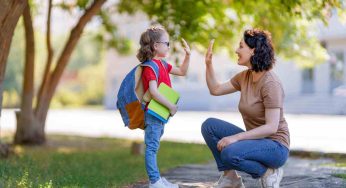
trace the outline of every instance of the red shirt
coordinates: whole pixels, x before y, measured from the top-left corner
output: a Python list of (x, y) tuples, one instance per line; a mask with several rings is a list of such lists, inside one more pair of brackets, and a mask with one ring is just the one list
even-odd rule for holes
[[(171, 72), (172, 67), (173, 66), (168, 63), (167, 62), (168, 66), (167, 70), (161, 61), (156, 59), (152, 59), (152, 61), (156, 63), (158, 65), (159, 69), (159, 76), (157, 85), (159, 86), (159, 84), (163, 82), (164, 83), (171, 87), (171, 81), (169, 75), (170, 70)], [(154, 80), (156, 80), (156, 77), (154, 71), (149, 67), (143, 67), (142, 77), (144, 93), (148, 90), (149, 86), (149, 81)]]
[[(166, 68), (161, 61), (156, 59), (152, 59), (152, 61), (156, 63), (158, 65), (159, 69), (159, 76), (157, 85), (159, 86), (159, 84), (163, 82), (164, 83), (171, 87), (171, 81), (169, 75), (170, 70), (171, 72), (172, 66), (168, 62), (167, 71)], [(142, 76), (142, 80), (143, 84), (144, 94), (149, 88), (149, 81), (154, 80), (156, 80), (156, 77), (154, 71), (149, 67), (143, 67)]]

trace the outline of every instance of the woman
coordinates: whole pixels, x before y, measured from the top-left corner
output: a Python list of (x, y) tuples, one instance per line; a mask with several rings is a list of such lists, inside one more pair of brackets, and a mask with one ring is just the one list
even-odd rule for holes
[(246, 131), (232, 124), (219, 119), (211, 118), (207, 119), (202, 125), (202, 134), (215, 159), (219, 171), (224, 172), (215, 187), (244, 187), (242, 180), (235, 170), (242, 171), (249, 174), (254, 178), (259, 178), (262, 187), (278, 187), (283, 176), (283, 172), (282, 168), (288, 157), (290, 140), (288, 127), (283, 114), (284, 91), (281, 82), (272, 70), (273, 65), (275, 64), (274, 51), (271, 40), (271, 36), (269, 32), (257, 29), (245, 30), (243, 38), (236, 52), (238, 56), (238, 64), (242, 66), (246, 66), (248, 69), (237, 74), (231, 80), (224, 83), (220, 83), (216, 80), (212, 60), (212, 49), (214, 40), (211, 41), (205, 58), (206, 68), (206, 79), (209, 90), (212, 95), (218, 96), (233, 93), (237, 91), (241, 92), (240, 102), (238, 107), (243, 119), (246, 129)]

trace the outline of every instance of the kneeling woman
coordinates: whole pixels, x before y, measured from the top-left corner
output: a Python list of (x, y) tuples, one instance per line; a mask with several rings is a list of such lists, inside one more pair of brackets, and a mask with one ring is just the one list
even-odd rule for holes
[(290, 140), (288, 126), (284, 117), (283, 112), (284, 91), (281, 83), (279, 79), (272, 69), (275, 63), (274, 52), (269, 32), (255, 29), (245, 31), (236, 53), (239, 57), (238, 62), (239, 65), (248, 67), (249, 68), (237, 74), (227, 82), (219, 84), (215, 77), (212, 59), (212, 49), (214, 41), (211, 41), (207, 52), (205, 61), (206, 65), (206, 79), (209, 90), (211, 94), (216, 96), (228, 94), (240, 91), (241, 95), (239, 103), (239, 110), (242, 116), (246, 129), (246, 131), (228, 122), (213, 118), (207, 119), (202, 125), (202, 134), (215, 159), (219, 171), (224, 172), (217, 184), (216, 187), (244, 187), (242, 180), (236, 171), (242, 171), (249, 174), (254, 178), (259, 179), (262, 187), (278, 187), (283, 176), (283, 172), (282, 168), (288, 157)]

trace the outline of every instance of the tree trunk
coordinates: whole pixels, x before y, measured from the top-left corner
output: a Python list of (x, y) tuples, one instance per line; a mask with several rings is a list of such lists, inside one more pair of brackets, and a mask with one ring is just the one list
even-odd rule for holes
[(31, 115), (22, 114), (20, 111), (16, 111), (17, 126), (14, 143), (16, 144), (35, 145), (39, 145), (45, 143), (45, 136), (44, 129), (42, 129), (43, 125), (44, 122), (39, 121), (35, 116)]
[(30, 11), (30, 6), (27, 6), (24, 10), (23, 17), (25, 32), (26, 47), (25, 48), (25, 61), (24, 74), (23, 89), (21, 101), (21, 111), (16, 111), (17, 123), (17, 127), (15, 135), (14, 144), (41, 144), (45, 142), (44, 131), (40, 128), (42, 123), (34, 116), (32, 104), (34, 92), (34, 70), (35, 52), (34, 29), (33, 31), (32, 19)]

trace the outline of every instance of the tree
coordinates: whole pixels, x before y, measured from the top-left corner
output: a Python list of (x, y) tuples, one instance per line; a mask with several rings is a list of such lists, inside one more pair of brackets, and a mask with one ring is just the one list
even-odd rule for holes
[(86, 25), (91, 19), (94, 16), (99, 12), (102, 6), (107, 0), (96, 0), (92, 2), (84, 1), (79, 1), (82, 5), (85, 11), (71, 31), (68, 39), (61, 53), (55, 63), (55, 67), (52, 69), (54, 53), (51, 42), (51, 22), (52, 0), (49, 0), (48, 9), (48, 13), (46, 33), (47, 53), (48, 54), (42, 82), (41, 82), (37, 96), (37, 103), (33, 109), (34, 87), (34, 79), (35, 45), (33, 23), (29, 5), (28, 5), (23, 14), (24, 26), (25, 30), (26, 46), (24, 76), (23, 89), (21, 103), (21, 110), (17, 114), (17, 130), (16, 130), (14, 142), (18, 144), (41, 144), (45, 142), (45, 135), (44, 128), (49, 106), (56, 88), (64, 70), (68, 63), (72, 53)]
[(312, 1), (308, 0), (291, 1), (275, 0), (268, 1), (264, 0), (248, 1), (243, 1), (225, 0), (221, 1), (215, 0), (197, 0), (193, 1), (179, 0), (174, 1), (168, 0), (132, 0), (134, 1), (121, 0), (119, 4), (119, 11), (125, 13), (133, 14), (140, 11), (147, 15), (152, 22), (162, 24), (168, 31), (173, 40), (178, 41), (178, 37), (182, 37), (195, 44), (198, 49), (204, 50), (211, 38), (215, 38), (216, 48), (222, 48), (228, 50), (231, 56), (235, 57), (234, 47), (237, 46), (240, 39), (245, 28), (254, 27), (260, 28), (268, 30), (272, 33), (275, 48), (282, 57), (287, 57), (294, 59), (302, 65), (308, 65), (312, 62), (323, 62), (326, 57), (326, 53), (319, 43), (313, 32), (317, 30), (313, 25), (318, 21), (322, 21), (326, 24), (332, 12), (337, 12), (341, 17), (345, 18), (345, 12), (346, 5), (345, 1), (337, 0)]

